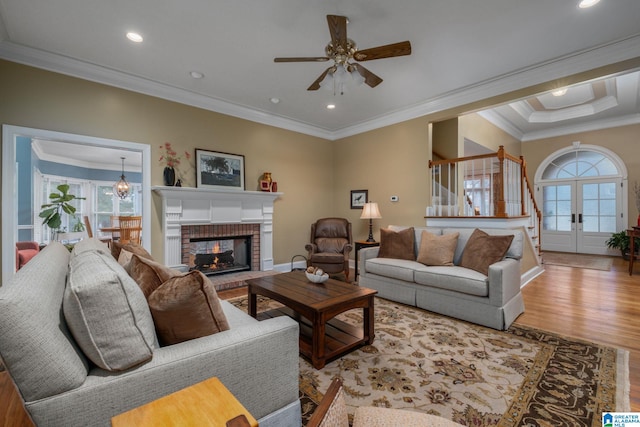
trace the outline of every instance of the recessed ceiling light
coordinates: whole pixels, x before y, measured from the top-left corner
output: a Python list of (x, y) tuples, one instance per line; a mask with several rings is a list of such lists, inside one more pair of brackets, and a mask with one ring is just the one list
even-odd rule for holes
[(140, 43), (143, 41), (143, 37), (138, 33), (134, 32), (128, 32), (126, 35), (127, 38), (131, 41), (136, 43)]
[(335, 104), (328, 104), (326, 107), (326, 108), (332, 110), (330, 109), (335, 109), (336, 105), (335, 107)]
[(551, 92), (552, 95), (557, 97), (565, 95), (567, 91), (567, 88), (562, 88), (555, 90)]
[(195, 79), (202, 79), (204, 76), (204, 74), (200, 72), (196, 71), (191, 71), (190, 74), (191, 77)]
[(578, 5), (579, 8), (588, 8), (593, 6), (598, 3), (599, 3), (600, 0), (581, 0)]
[(270, 102), (274, 104), (278, 104), (280, 101), (280, 99), (276, 97), (272, 97), (271, 99), (270, 97)]

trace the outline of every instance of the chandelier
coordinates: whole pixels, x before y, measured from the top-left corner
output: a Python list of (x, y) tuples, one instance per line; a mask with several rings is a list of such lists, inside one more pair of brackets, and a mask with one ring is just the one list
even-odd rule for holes
[(130, 192), (130, 186), (125, 177), (124, 172), (124, 163), (125, 157), (121, 157), (122, 163), (122, 173), (119, 181), (114, 184), (114, 191), (120, 199), (124, 199), (128, 197)]

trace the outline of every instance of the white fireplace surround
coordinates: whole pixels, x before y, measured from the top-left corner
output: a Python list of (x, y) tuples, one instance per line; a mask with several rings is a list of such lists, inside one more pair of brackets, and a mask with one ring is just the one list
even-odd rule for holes
[(273, 225), (274, 201), (283, 193), (251, 191), (234, 191), (198, 188), (155, 186), (151, 190), (162, 198), (162, 225), (164, 237), (164, 265), (178, 265), (182, 263), (181, 256), (181, 246), (182, 242), (181, 229), (182, 225), (243, 224), (260, 224), (260, 271), (273, 270)]

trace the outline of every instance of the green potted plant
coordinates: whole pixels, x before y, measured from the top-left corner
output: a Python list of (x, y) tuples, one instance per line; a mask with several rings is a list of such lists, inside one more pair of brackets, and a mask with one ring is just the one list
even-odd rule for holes
[[(630, 244), (630, 239), (626, 232), (627, 231), (620, 231), (612, 234), (610, 238), (605, 242), (608, 247), (612, 249), (619, 249), (621, 253), (624, 260), (629, 260)], [(637, 252), (640, 247), (640, 239), (636, 238), (634, 241), (634, 252), (638, 253)]]
[(73, 217), (75, 217), (76, 208), (70, 203), (74, 200), (84, 200), (84, 197), (78, 197), (72, 194), (69, 194), (69, 184), (62, 184), (57, 186), (59, 193), (53, 192), (49, 194), (50, 203), (41, 205), (41, 211), (38, 217), (43, 218), (43, 224), (48, 226), (52, 233), (51, 239), (55, 240), (57, 234), (60, 230), (62, 223), (62, 214), (65, 213)]

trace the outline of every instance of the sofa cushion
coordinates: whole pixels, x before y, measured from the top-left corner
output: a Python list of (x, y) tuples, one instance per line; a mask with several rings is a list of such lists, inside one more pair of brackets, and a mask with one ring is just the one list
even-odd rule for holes
[(381, 229), (380, 246), (378, 257), (383, 258), (389, 258), (411, 260), (415, 260), (415, 237), (413, 227), (412, 227), (399, 231), (395, 231), (383, 228)]
[(132, 253), (148, 259), (154, 259), (141, 245), (131, 242), (124, 244), (117, 241), (112, 241), (110, 250), (112, 255), (114, 259), (119, 260), (121, 250), (124, 249)]
[(414, 282), (414, 274), (415, 270), (425, 266), (416, 261), (387, 258), (373, 258), (366, 261), (366, 272), (382, 276), (409, 282)]
[(213, 334), (229, 329), (229, 325), (220, 304), (214, 286), (202, 272), (195, 270), (168, 280), (155, 290), (148, 299), (149, 305), (161, 345), (169, 345)]
[(421, 233), (420, 248), (418, 254), (417, 261), (425, 265), (440, 266), (453, 266), (453, 259), (458, 239), (459, 233), (454, 233), (443, 235), (436, 235), (425, 230)]
[(23, 268), (18, 271), (9, 283), (4, 283), (0, 288), (0, 356), (5, 364), (25, 401), (31, 402), (75, 389), (85, 382), (88, 371), (88, 361), (77, 347), (61, 313), (70, 253), (65, 246), (58, 242), (51, 242)]
[(454, 291), (471, 295), (484, 297), (488, 295), (488, 281), (486, 276), (476, 271), (467, 268), (456, 266), (424, 266), (424, 265), (414, 271), (414, 279), (416, 283), (427, 286)]
[(488, 276), (488, 270), (490, 265), (503, 259), (515, 235), (490, 235), (479, 229), (475, 229), (466, 244), (463, 251), (460, 266), (472, 269)]
[(96, 238), (91, 238), (87, 239), (83, 239), (76, 243), (73, 247), (71, 254), (71, 259), (78, 255), (85, 252), (92, 251), (97, 251), (105, 253), (109, 253), (110, 249), (105, 243)]
[[(137, 254), (133, 254), (128, 264), (125, 268), (129, 274), (138, 285), (142, 291), (146, 299), (160, 286), (165, 282), (171, 278), (182, 274), (180, 271), (172, 269), (152, 260), (146, 258)], [(121, 257), (123, 252), (129, 252), (123, 249), (121, 252)]]
[(98, 366), (109, 371), (121, 371), (142, 363), (151, 359), (155, 342), (155, 332), (152, 318), (145, 298), (139, 287), (110, 254), (96, 251), (87, 251), (76, 255), (69, 263), (69, 270), (63, 304), (64, 316), (74, 337), (86, 356)]

